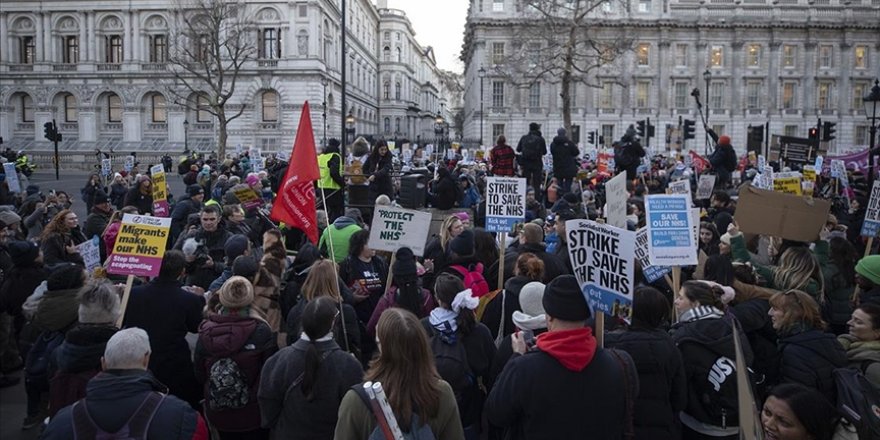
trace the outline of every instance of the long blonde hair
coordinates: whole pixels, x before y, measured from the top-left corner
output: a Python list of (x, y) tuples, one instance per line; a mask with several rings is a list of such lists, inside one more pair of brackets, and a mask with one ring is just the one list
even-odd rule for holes
[(805, 247), (790, 247), (781, 254), (778, 264), (774, 270), (774, 284), (775, 288), (783, 291), (792, 290), (797, 290), (806, 291), (811, 280), (815, 281), (818, 287), (817, 297), (817, 301), (821, 304), (825, 302), (824, 286), (824, 281), (819, 263), (811, 251)]
[(452, 239), (451, 231), (452, 227), (456, 221), (461, 222), (461, 220), (457, 216), (451, 215), (445, 219), (442, 225), (440, 232), (440, 241), (441, 247), (445, 252), (447, 249), (447, 245)]
[(336, 267), (336, 263), (331, 260), (323, 259), (315, 262), (311, 267), (302, 287), (302, 292), (304, 297), (308, 302), (317, 297), (328, 296), (334, 299), (337, 303), (341, 302), (341, 295), (339, 291), (338, 277)]

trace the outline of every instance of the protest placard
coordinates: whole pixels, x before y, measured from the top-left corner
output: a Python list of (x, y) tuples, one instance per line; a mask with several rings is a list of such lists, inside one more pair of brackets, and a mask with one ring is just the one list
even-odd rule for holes
[(249, 187), (243, 187), (239, 188), (233, 188), (233, 193), (246, 211), (262, 205), (263, 201), (259, 195), (257, 194), (255, 190)]
[(523, 221), (525, 217), (526, 195), (527, 182), (525, 178), (503, 177), (487, 177), (486, 201), (486, 232), (511, 232), (515, 223)]
[(769, 191), (748, 186), (740, 189), (735, 216), (735, 220), (742, 232), (749, 234), (761, 234), (779, 237), (795, 241), (810, 242), (814, 241), (819, 237), (819, 232), (825, 224), (831, 205), (829, 201), (818, 198), (811, 199)]
[(134, 166), (135, 159), (134, 156), (126, 156), (125, 160), (124, 161), (124, 170), (127, 172), (131, 172)]
[(648, 232), (649, 260), (652, 265), (679, 266), (697, 264), (696, 242), (693, 233), (693, 219), (690, 205), (691, 201), (689, 195), (651, 195), (646, 198), (645, 206)]
[(627, 201), (629, 195), (626, 188), (626, 173), (621, 173), (606, 182), (605, 186), (606, 194), (606, 223), (615, 227), (626, 229)]
[(824, 162), (824, 158), (822, 155), (818, 155), (816, 158), (814, 166), (816, 171), (821, 174), (823, 166)]
[(101, 266), (100, 253), (100, 242), (99, 238), (97, 235), (76, 246), (77, 251), (82, 258), (86, 269), (88, 272), (92, 272), (96, 268)]
[(417, 257), (423, 255), (430, 227), (431, 217), (430, 213), (388, 206), (376, 206), (370, 230), (369, 247), (376, 250), (393, 252), (402, 247), (409, 247)]
[(635, 232), (587, 220), (578, 219), (566, 221), (566, 231), (573, 271), (592, 310), (597, 311), (629, 321), (631, 317), (634, 285), (634, 269), (632, 257), (635, 252)]
[(15, 193), (21, 193), (21, 186), (19, 178), (15, 167), (15, 163), (11, 162), (5, 162), (3, 165), (5, 177), (9, 191)]
[(784, 172), (782, 173), (778, 173), (774, 175), (773, 186), (774, 191), (780, 192), (785, 194), (798, 195), (798, 196), (802, 195), (801, 178), (799, 173)]
[(112, 173), (112, 166), (111, 159), (109, 158), (103, 158), (101, 161), (101, 172), (102, 176), (107, 177), (111, 175)]
[(759, 155), (758, 158), (757, 165), (757, 169), (763, 172), (763, 171), (767, 165), (766, 157), (763, 155)]
[(691, 193), (691, 187), (689, 178), (685, 178), (669, 183), (668, 187), (671, 194), (680, 194), (687, 195), (690, 199)]
[(842, 179), (847, 178), (846, 169), (845, 164), (843, 160), (836, 159), (832, 159), (830, 163), (830, 171), (831, 177), (836, 178)]
[(387, 141), (386, 144), (389, 150), (390, 151), (394, 151), (396, 148), (396, 142), (394, 141)]
[(812, 165), (804, 165), (802, 169), (803, 173), (803, 177), (805, 181), (815, 182), (817, 176), (816, 172), (816, 168)]
[(646, 280), (651, 283), (661, 278), (670, 272), (671, 268), (667, 266), (657, 266), (651, 265), (648, 250), (648, 234), (647, 227), (641, 227), (636, 233), (635, 241), (636, 239), (635, 255), (636, 259), (639, 263), (642, 269), (643, 274)]
[(165, 172), (162, 165), (155, 165), (150, 168), (152, 180), (153, 214), (155, 217), (166, 217), (170, 215), (169, 204), (167, 200), (167, 184)]
[(700, 177), (696, 194), (696, 199), (709, 199), (712, 195), (717, 177), (716, 175), (703, 174)]
[(154, 277), (158, 275), (164, 253), (166, 248), (171, 219), (143, 215), (125, 214), (112, 253), (107, 262), (107, 271), (112, 274)]
[(860, 235), (868, 237), (876, 237), (880, 231), (880, 181), (874, 181), (867, 207), (866, 213)]

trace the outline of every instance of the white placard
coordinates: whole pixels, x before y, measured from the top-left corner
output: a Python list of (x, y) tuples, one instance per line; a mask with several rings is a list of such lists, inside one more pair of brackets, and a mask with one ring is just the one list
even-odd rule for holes
[(648, 249), (648, 236), (647, 227), (641, 227), (636, 233), (636, 242), (635, 255), (636, 259), (640, 264), (642, 268), (642, 272), (646, 280), (651, 283), (661, 278), (666, 274), (670, 272), (671, 268), (667, 266), (654, 266), (650, 264)]
[(696, 194), (696, 199), (710, 199), (713, 192), (717, 177), (716, 175), (704, 174), (700, 176), (698, 184), (698, 188)]
[(860, 235), (868, 237), (876, 237), (880, 231), (880, 180), (874, 181), (867, 207), (866, 213)]
[(606, 182), (605, 186), (606, 194), (606, 222), (610, 225), (618, 228), (627, 229), (626, 221), (628, 193), (626, 187), (626, 173), (621, 173)]
[(15, 167), (15, 163), (11, 162), (7, 162), (3, 164), (5, 176), (7, 183), (9, 191), (15, 193), (21, 193), (21, 187), (18, 175)]
[(527, 181), (525, 178), (491, 176), (487, 178), (486, 197), (486, 232), (511, 232), (515, 224), (523, 221), (525, 217)]
[(77, 251), (83, 259), (84, 264), (87, 271), (91, 272), (97, 267), (101, 266), (100, 255), (100, 242), (99, 237), (96, 235), (90, 239), (76, 246)]
[(376, 206), (370, 232), (369, 247), (376, 250), (395, 252), (402, 247), (409, 247), (416, 256), (423, 256), (432, 217), (430, 213), (388, 206)]
[(106, 177), (111, 175), (112, 173), (112, 166), (111, 159), (109, 158), (103, 158), (101, 161), (101, 170), (102, 176)]
[(674, 266), (697, 265), (696, 242), (693, 231), (695, 226), (690, 208), (690, 197), (686, 195), (648, 195), (645, 201), (648, 234), (649, 257), (651, 265)]
[(677, 194), (686, 195), (689, 197), (691, 196), (691, 187), (689, 178), (682, 178), (682, 179), (669, 183), (668, 187), (672, 195), (673, 194)]
[(125, 158), (124, 165), (124, 170), (127, 172), (131, 172), (132, 168), (133, 170), (135, 160), (134, 156), (128, 156)]

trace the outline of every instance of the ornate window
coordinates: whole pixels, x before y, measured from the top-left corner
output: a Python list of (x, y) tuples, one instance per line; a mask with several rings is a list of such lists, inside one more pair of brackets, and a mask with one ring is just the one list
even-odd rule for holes
[(107, 96), (107, 108), (108, 122), (113, 123), (117, 123), (122, 122), (122, 113), (123, 111), (121, 98), (114, 93), (112, 93)]
[(33, 99), (28, 95), (22, 95), (21, 98), (22, 118), (22, 122), (34, 122), (34, 106)]
[(166, 100), (164, 96), (160, 94), (156, 93), (151, 96), (151, 114), (152, 122), (157, 123), (163, 123), (167, 122), (167, 113)]
[(71, 94), (66, 94), (63, 99), (64, 111), (64, 121), (70, 123), (78, 121), (78, 116), (75, 97)]
[(279, 114), (278, 110), (279, 108), (279, 103), (278, 94), (274, 91), (266, 91), (261, 94), (262, 114), (262, 120), (265, 122), (277, 122)]

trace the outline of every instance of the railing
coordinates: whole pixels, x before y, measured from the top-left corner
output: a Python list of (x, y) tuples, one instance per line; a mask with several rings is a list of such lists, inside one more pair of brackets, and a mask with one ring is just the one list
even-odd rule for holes
[(36, 125), (32, 122), (22, 122), (16, 124), (16, 130), (23, 131), (27, 130), (28, 131), (33, 131)]
[(257, 124), (259, 130), (277, 130), (279, 127), (279, 123), (275, 122), (261, 122)]
[(759, 108), (752, 108), (747, 110), (747, 114), (750, 115), (761, 115), (763, 114), (763, 110)]
[(78, 131), (78, 123), (76, 122), (63, 122), (60, 124), (62, 132), (63, 131)]
[(798, 115), (800, 114), (800, 110), (796, 109), (783, 109), (783, 115)]
[(156, 131), (166, 131), (167, 129), (167, 123), (161, 122), (159, 123), (148, 123), (147, 126), (147, 130)]
[(649, 115), (653, 113), (653, 110), (649, 108), (638, 108), (640, 109), (636, 109), (636, 114), (641, 115)]
[(146, 64), (141, 64), (141, 70), (148, 71), (162, 71), (167, 70), (167, 64), (165, 63), (144, 63)]
[(599, 111), (600, 114), (614, 114), (617, 112), (616, 109), (612, 108), (603, 108), (599, 109)]
[(20, 72), (33, 71), (33, 65), (31, 64), (13, 64), (9, 65), (9, 71), (12, 72)]
[(258, 67), (269, 68), (274, 68), (278, 66), (278, 60), (274, 59), (268, 59), (266, 60), (258, 60), (257, 63)]
[(77, 65), (75, 64), (54, 64), (53, 67), (53, 71), (59, 72), (64, 71), (76, 71), (77, 69)]
[(490, 107), (489, 109), (490, 113), (505, 113), (507, 112), (507, 108), (505, 107)]
[(121, 64), (113, 63), (100, 63), (102, 64), (97, 64), (97, 70), (100, 71), (120, 71), (121, 69)]
[(120, 121), (120, 123), (113, 122), (111, 123), (104, 123), (103, 126), (103, 130), (106, 131), (122, 131), (123, 127), (123, 125)]
[(209, 122), (205, 123), (206, 122), (200, 122), (202, 123), (197, 122), (192, 124), (194, 130), (200, 130), (204, 131), (209, 130), (213, 130), (214, 126), (213, 123)]

